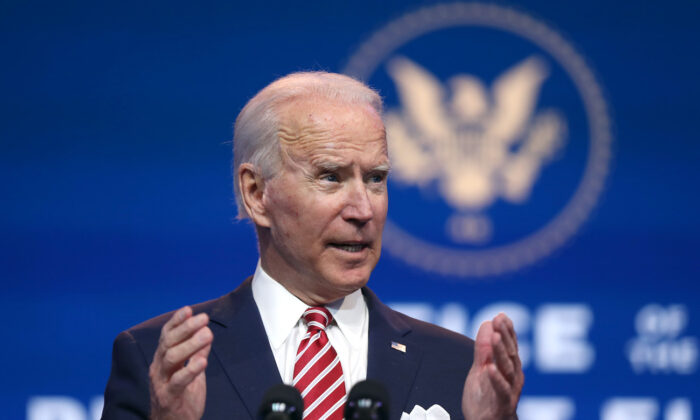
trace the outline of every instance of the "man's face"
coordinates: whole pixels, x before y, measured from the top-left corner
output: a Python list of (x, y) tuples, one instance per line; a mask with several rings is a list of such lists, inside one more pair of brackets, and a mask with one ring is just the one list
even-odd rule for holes
[(263, 265), (267, 272), (307, 303), (320, 304), (340, 298), (365, 285), (380, 256), (381, 238), (388, 206), (387, 187), (386, 183), (389, 166), (384, 128), (380, 118), (375, 111), (365, 106), (305, 100), (288, 105), (282, 113), (280, 135), (282, 158), (281, 172), (266, 182), (263, 199), (269, 222), (270, 242), (266, 249), (261, 249)]

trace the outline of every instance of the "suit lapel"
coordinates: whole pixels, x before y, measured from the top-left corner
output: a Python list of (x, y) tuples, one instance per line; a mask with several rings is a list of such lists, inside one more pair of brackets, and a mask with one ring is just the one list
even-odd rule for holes
[[(391, 418), (398, 418), (406, 405), (418, 371), (423, 352), (421, 348), (410, 341), (409, 335), (411, 327), (378, 299), (370, 289), (364, 287), (363, 292), (367, 300), (369, 315), (368, 369), (366, 378), (377, 380), (386, 386), (390, 394), (392, 411)], [(392, 347), (392, 343), (405, 346), (405, 352)]]
[[(227, 377), (234, 387), (247, 409), (251, 418), (256, 418), (258, 406), (266, 390), (272, 386), (282, 382), (265, 330), (252, 294), (250, 277), (211, 310), (210, 316), (211, 320), (210, 325), (215, 336), (211, 351), (221, 364)], [(406, 405), (415, 380), (423, 353), (421, 347), (410, 340), (411, 327), (379, 300), (369, 288), (362, 288), (367, 301), (369, 316), (368, 359), (367, 378), (376, 380), (384, 384), (390, 393), (392, 410), (390, 418), (399, 418), (402, 410)], [(405, 352), (392, 348), (392, 343), (406, 345)]]
[(265, 330), (252, 294), (250, 277), (234, 291), (229, 295), (229, 299), (213, 310), (211, 314), (211, 324), (215, 337), (212, 346), (212, 351), (220, 362), (228, 378), (231, 382), (245, 405), (251, 417), (256, 418), (259, 403), (267, 389), (274, 385), (282, 382)]

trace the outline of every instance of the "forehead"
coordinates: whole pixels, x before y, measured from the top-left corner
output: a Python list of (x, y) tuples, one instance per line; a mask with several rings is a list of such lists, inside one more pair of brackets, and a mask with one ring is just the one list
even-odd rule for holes
[(355, 150), (359, 151), (371, 148), (386, 156), (386, 141), (384, 127), (381, 119), (374, 109), (367, 105), (341, 103), (328, 100), (320, 100), (307, 98), (288, 103), (281, 109), (278, 135), (282, 148), (290, 154), (307, 156), (328, 151)]

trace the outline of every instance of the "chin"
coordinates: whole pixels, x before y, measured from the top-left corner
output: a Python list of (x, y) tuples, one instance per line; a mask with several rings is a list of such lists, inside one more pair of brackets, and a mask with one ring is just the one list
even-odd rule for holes
[(319, 290), (320, 295), (325, 295), (326, 299), (336, 300), (348, 295), (365, 286), (368, 282), (372, 271), (377, 262), (364, 261), (363, 263), (354, 265), (338, 264), (327, 265), (317, 272), (320, 275), (317, 277), (318, 285), (324, 285), (324, 291)]
[(339, 274), (335, 277), (337, 280), (336, 285), (345, 292), (345, 295), (349, 294), (363, 287), (368, 283), (371, 272), (371, 269), (365, 268), (355, 268), (357, 269), (348, 270)]

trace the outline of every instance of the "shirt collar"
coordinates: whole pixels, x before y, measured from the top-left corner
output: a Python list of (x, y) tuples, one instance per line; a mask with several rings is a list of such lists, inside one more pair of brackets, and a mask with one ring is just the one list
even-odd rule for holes
[[(276, 350), (283, 344), (299, 321), (308, 306), (265, 272), (259, 260), (252, 282), (253, 296), (261, 316), (271, 347)], [(360, 289), (328, 305), (325, 307), (330, 311), (337, 326), (350, 344), (354, 348), (361, 343), (363, 327), (367, 321), (367, 307)]]
[(361, 291), (359, 289), (339, 300), (325, 306), (331, 313), (341, 332), (346, 338), (351, 347), (358, 349), (361, 343), (363, 329), (367, 322), (368, 315), (366, 303)]

